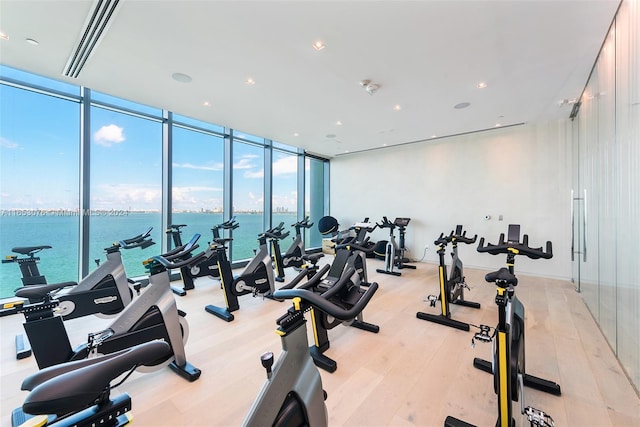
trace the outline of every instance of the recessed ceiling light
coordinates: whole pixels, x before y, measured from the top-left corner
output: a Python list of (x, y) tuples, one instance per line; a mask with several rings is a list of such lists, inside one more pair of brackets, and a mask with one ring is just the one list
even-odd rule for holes
[(383, 147), (385, 147), (389, 144), (385, 143), (384, 142)]
[(183, 83), (188, 83), (192, 81), (192, 80), (191, 76), (181, 73), (180, 73), (177, 72), (172, 74), (172, 78), (177, 81)]
[(0, 32), (0, 39), (5, 40), (9, 40), (9, 36), (3, 32)]
[(457, 104), (453, 107), (456, 109), (462, 109), (466, 108), (470, 106), (470, 103), (468, 102), (462, 102)]
[(247, 78), (245, 82), (248, 85), (255, 85), (256, 82), (255, 81), (253, 78)]
[(496, 123), (495, 126), (496, 127), (501, 127), (501, 124), (500, 123)]
[(436, 135), (435, 134), (431, 136), (431, 138), (435, 138), (438, 136)]
[(25, 41), (30, 44), (33, 45), (39, 45), (39, 42), (37, 40), (30, 38), (26, 38)]
[(336, 125), (341, 126), (343, 124), (339, 119), (336, 123)]
[(300, 135), (298, 134), (300, 133), (296, 132), (292, 135), (296, 137)]
[(399, 104), (395, 104), (397, 105), (394, 105), (393, 110), (395, 111), (399, 111), (401, 110), (401, 106)]
[(324, 43), (321, 41), (319, 40), (313, 43), (313, 45), (314, 49), (318, 51), (323, 50), (325, 47)]
[(476, 87), (480, 89), (486, 88), (487, 87), (487, 83), (485, 82), (481, 82), (477, 83)]
[(209, 103), (211, 102), (205, 101), (203, 102), (203, 106), (208, 107), (212, 104)]

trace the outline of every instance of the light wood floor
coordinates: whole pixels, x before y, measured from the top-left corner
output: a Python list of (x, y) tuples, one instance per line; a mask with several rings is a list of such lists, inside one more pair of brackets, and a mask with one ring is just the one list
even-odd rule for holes
[[(429, 294), (437, 294), (437, 265), (420, 263), (417, 270), (402, 270), (402, 277), (396, 277), (375, 273), (382, 261), (369, 259), (369, 279), (379, 282), (379, 290), (365, 311), (365, 320), (381, 326), (378, 335), (342, 325), (330, 331), (331, 347), (326, 354), (338, 361), (338, 370), (332, 374), (321, 371), (331, 426), (440, 426), (448, 414), (482, 426), (493, 426), (496, 416), (496, 402), (491, 376), (471, 367), (474, 356), (490, 359), (491, 345), (479, 343), (471, 347), (472, 332), (464, 332), (415, 318), (417, 311), (438, 313), (423, 300)], [(178, 300), (178, 307), (187, 312), (190, 328), (187, 352), (189, 361), (202, 370), (202, 378), (191, 384), (168, 369), (146, 374), (136, 373), (113, 393), (127, 391), (133, 398), (134, 423), (141, 426), (239, 426), (266, 377), (258, 359), (261, 353), (270, 350), (277, 355), (281, 348), (274, 321), (287, 310), (289, 303), (242, 296), (235, 322), (227, 323), (205, 312), (205, 304), (223, 305), (223, 295), (217, 282), (209, 279), (198, 279), (195, 290)], [(570, 282), (521, 276), (517, 292), (526, 307), (527, 371), (531, 374), (556, 381), (562, 386), (562, 397), (556, 397), (528, 389), (525, 403), (550, 413), (558, 426), (640, 426), (640, 401), (581, 299)], [(20, 380), (37, 369), (34, 358), (15, 361), (13, 335), (22, 331), (22, 315), (0, 318), (2, 344), (0, 348), (1, 388), (1, 426), (9, 426), (11, 410), (20, 405), (27, 393), (20, 391)], [(495, 325), (497, 317), (494, 300), (495, 288), (482, 280), (486, 271), (466, 269), (467, 282), (472, 288), (466, 299), (482, 303), (482, 310), (452, 306), (452, 318), (476, 324)], [(66, 321), (73, 345), (85, 341), (87, 332), (101, 329), (108, 321), (93, 318)], [(290, 280), (294, 271), (287, 271)], [(527, 425), (518, 419), (518, 425)]]

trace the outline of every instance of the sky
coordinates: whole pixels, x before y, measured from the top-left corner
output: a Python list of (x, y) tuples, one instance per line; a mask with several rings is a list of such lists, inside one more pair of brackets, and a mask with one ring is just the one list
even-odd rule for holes
[[(78, 206), (79, 121), (80, 107), (78, 103), (33, 93), (0, 84), (0, 209), (74, 209)], [(91, 209), (161, 210), (162, 159), (161, 154), (162, 131), (161, 123), (99, 108), (91, 108)], [(173, 210), (218, 209), (222, 207), (223, 185), (223, 164), (222, 139), (210, 135), (174, 128), (173, 173)], [(237, 142), (234, 146), (233, 168), (234, 186), (234, 211), (263, 210), (263, 148)], [(297, 196), (297, 156), (273, 151), (273, 206), (295, 211)]]

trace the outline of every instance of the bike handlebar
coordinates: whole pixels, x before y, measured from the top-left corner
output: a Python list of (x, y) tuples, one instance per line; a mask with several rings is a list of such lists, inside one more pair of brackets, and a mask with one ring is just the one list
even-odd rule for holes
[(395, 224), (388, 220), (389, 219), (385, 216), (383, 216), (382, 224), (376, 223), (376, 226), (380, 228), (389, 228), (393, 229), (397, 226)]
[[(356, 238), (351, 238), (354, 240), (342, 243), (339, 243), (334, 246), (335, 250), (341, 249), (358, 250), (368, 254), (374, 252), (375, 246), (368, 247), (362, 246), (354, 242)], [(368, 237), (361, 243), (365, 244), (368, 242), (369, 238)]]
[(168, 260), (172, 260), (183, 256), (193, 251), (198, 247), (197, 242), (201, 236), (199, 233), (195, 233), (188, 243), (174, 248), (160, 255), (164, 258)]
[(236, 222), (236, 216), (231, 216), (230, 219), (222, 223), (217, 225), (216, 227), (228, 230), (232, 230), (238, 228), (240, 224)]
[(289, 236), (290, 232), (288, 231), (283, 233), (281, 229), (275, 232), (271, 232), (272, 229), (268, 231), (266, 231), (263, 233), (266, 237), (279, 240), (283, 239)]
[(192, 257), (186, 257), (199, 247), (196, 243), (200, 236), (197, 232), (188, 243), (180, 247), (174, 249), (166, 253), (152, 257), (151, 259), (159, 263), (169, 269), (178, 269), (187, 265), (195, 265), (209, 257), (209, 251), (204, 251)]
[(442, 232), (440, 235), (434, 242), (435, 245), (440, 246), (440, 245), (445, 246), (452, 241), (453, 234), (453, 230), (449, 235), (445, 236)]
[(313, 226), (313, 222), (309, 222), (309, 216), (306, 216), (303, 220), (299, 221), (294, 224), (290, 225), (293, 227), (310, 228)]
[(117, 245), (124, 249), (130, 249), (138, 247), (142, 247), (143, 249), (156, 243), (150, 238), (150, 234), (153, 227), (149, 227), (146, 232), (136, 236), (132, 238), (122, 240), (117, 242)]
[(443, 232), (434, 242), (435, 245), (442, 245), (444, 246), (454, 241), (463, 243), (468, 244), (472, 244), (476, 242), (477, 238), (477, 234), (472, 238), (466, 237), (466, 231), (462, 232), (462, 226), (458, 225), (455, 231), (451, 231), (449, 235), (445, 236)]
[(466, 237), (466, 231), (465, 231), (461, 234), (460, 235), (457, 229), (456, 232), (452, 237), (458, 242), (464, 243), (467, 244), (472, 244), (476, 242), (477, 238), (477, 234), (472, 238)]
[(296, 297), (300, 298), (308, 304), (337, 319), (343, 321), (347, 321), (356, 317), (367, 305), (378, 288), (378, 284), (374, 282), (370, 284), (366, 291), (350, 309), (345, 309), (329, 301), (324, 295), (331, 291), (334, 293), (347, 284), (352, 275), (343, 274), (339, 281), (326, 292), (323, 294), (319, 295), (309, 290), (300, 288), (283, 290), (278, 290), (273, 293), (273, 297), (277, 299), (292, 299)]
[(501, 234), (499, 243), (495, 245), (490, 243), (484, 244), (485, 239), (481, 237), (477, 250), (479, 252), (487, 252), (493, 255), (503, 254), (507, 254), (511, 253), (517, 255), (524, 255), (532, 259), (537, 259), (541, 258), (545, 259), (549, 259), (553, 257), (552, 248), (552, 241), (546, 241), (546, 252), (542, 247), (536, 248), (532, 248), (528, 246), (528, 235), (523, 235), (523, 242), (504, 242), (504, 234)]

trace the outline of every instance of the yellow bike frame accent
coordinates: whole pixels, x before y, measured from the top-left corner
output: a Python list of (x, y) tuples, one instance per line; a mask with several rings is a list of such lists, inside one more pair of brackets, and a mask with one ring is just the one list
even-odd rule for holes
[(310, 310), (310, 314), (312, 322), (312, 326), (314, 337), (314, 339), (316, 347), (320, 347), (319, 340), (317, 333), (317, 327), (315, 317), (314, 309), (313, 306)]
[[(229, 302), (227, 298), (226, 287), (223, 276), (224, 276), (221, 272), (220, 274), (220, 280), (223, 290), (223, 295), (225, 299), (225, 304), (228, 308), (229, 306)], [(220, 260), (218, 258), (217, 262), (218, 270), (220, 272), (224, 271), (222, 269), (222, 267), (220, 264)]]
[(500, 423), (501, 427), (510, 427), (511, 418), (509, 409), (510, 407), (510, 397), (508, 391), (508, 384), (510, 380), (507, 374), (507, 365), (509, 362), (507, 355), (507, 336), (506, 332), (498, 332), (498, 364), (500, 384), (499, 385), (499, 413), (501, 422)]
[(446, 291), (445, 286), (446, 279), (444, 276), (444, 268), (441, 266), (439, 266), (439, 270), (440, 290), (440, 297), (441, 301), (442, 313), (443, 315), (447, 315), (446, 308), (446, 303), (445, 298), (449, 297)]

